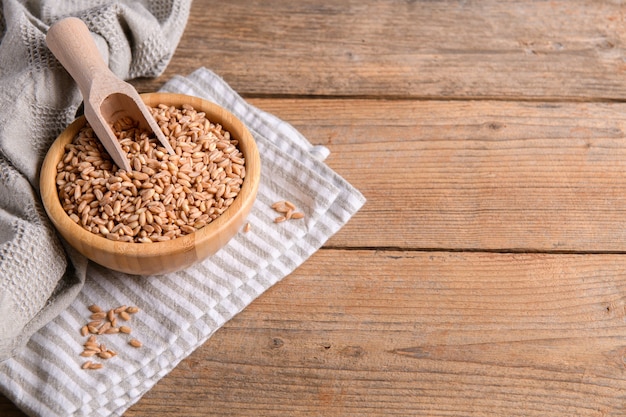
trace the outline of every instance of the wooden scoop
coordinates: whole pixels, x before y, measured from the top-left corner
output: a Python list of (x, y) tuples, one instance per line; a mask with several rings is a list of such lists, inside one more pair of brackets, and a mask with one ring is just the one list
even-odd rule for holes
[(84, 100), (84, 110), (85, 116), (98, 138), (119, 168), (131, 171), (130, 163), (110, 125), (123, 117), (128, 117), (139, 123), (140, 128), (154, 133), (157, 139), (170, 154), (175, 154), (171, 146), (133, 86), (118, 78), (106, 65), (87, 27), (80, 19), (71, 17), (60, 20), (49, 28), (46, 38), (48, 47), (77, 83)]

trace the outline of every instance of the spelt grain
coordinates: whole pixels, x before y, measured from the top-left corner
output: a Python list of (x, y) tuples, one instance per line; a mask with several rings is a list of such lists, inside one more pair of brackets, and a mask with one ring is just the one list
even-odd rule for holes
[(113, 310), (115, 314), (119, 314), (120, 312), (125, 311), (128, 307), (125, 305), (121, 305), (114, 309)]
[(109, 322), (105, 322), (98, 330), (98, 334), (100, 335), (104, 334), (107, 330), (111, 328), (111, 323)]
[(106, 317), (106, 313), (102, 311), (101, 311), (91, 314), (90, 318), (93, 320), (101, 320), (105, 318)]
[[(234, 139), (222, 127), (207, 120), (205, 114), (187, 106), (179, 108), (157, 106), (151, 111), (175, 149), (177, 155), (170, 155), (151, 137), (142, 132), (132, 120), (114, 124), (114, 129), (134, 169), (129, 172), (119, 169), (112, 162), (88, 126), (82, 129), (72, 143), (66, 147), (66, 152), (57, 168), (57, 186), (63, 207), (73, 221), (92, 233), (100, 234), (111, 240), (145, 242), (168, 240), (196, 231), (221, 215), (232, 203), (238, 194), (245, 177), (245, 160)], [(141, 215), (133, 220), (123, 219), (123, 213), (136, 213)], [(153, 223), (158, 223), (161, 228), (155, 228)], [(163, 212), (166, 216), (156, 217)], [(205, 204), (196, 204), (197, 200)], [(175, 229), (174, 233), (166, 234)]]
[(113, 355), (107, 351), (103, 351), (103, 352), (98, 353), (98, 356), (102, 359), (110, 359)]
[(88, 307), (88, 310), (93, 313), (97, 313), (102, 311), (102, 309), (97, 305), (93, 304)]

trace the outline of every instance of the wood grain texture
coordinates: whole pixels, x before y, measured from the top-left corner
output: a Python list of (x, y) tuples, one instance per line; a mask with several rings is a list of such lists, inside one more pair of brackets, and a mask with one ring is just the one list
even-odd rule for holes
[(406, 97), (415, 98), (506, 98), (575, 100), (620, 99), (626, 98), (625, 5), (618, 1), (571, 0), (490, 0), (478, 1), (456, 0), (419, 1), (356, 0), (328, 3), (315, 0), (231, 1), (204, 0), (193, 2), (190, 20), (174, 58), (162, 78), (135, 82), (141, 92), (153, 91), (174, 74), (187, 74), (200, 66), (206, 66), (225, 78), (237, 91), (245, 95)]
[(253, 103), (291, 123), (313, 142), (328, 146), (332, 151), (327, 163), (362, 192), (368, 200), (365, 207), (327, 244), (334, 247), (367, 247), (376, 248), (533, 251), (626, 251), (626, 176), (625, 105), (618, 103), (565, 103), (481, 101), (463, 102), (356, 100), (284, 100), (256, 99)]
[(147, 394), (127, 415), (135, 417), (153, 415), (217, 416), (352, 415), (421, 415), (436, 416), (481, 415), (533, 416), (578, 416), (623, 415), (623, 392), (626, 387), (624, 293), (626, 286), (626, 259), (617, 255), (579, 255), (442, 253), (321, 250), (295, 272), (240, 314)]
[[(313, 0), (232, 1), (194, 0), (188, 25), (170, 65), (160, 78), (132, 82), (142, 92), (154, 91), (175, 74), (187, 74), (202, 65), (216, 72), (252, 103), (296, 126), (311, 142), (331, 148), (327, 163), (369, 199), (363, 209), (312, 258), (244, 310), (169, 374), (124, 415), (129, 416), (413, 416), (626, 416), (626, 227), (626, 120), (625, 5), (619, 0), (517, 0), (345, 1), (332, 3)], [(0, 416), (25, 416), (0, 394)]]

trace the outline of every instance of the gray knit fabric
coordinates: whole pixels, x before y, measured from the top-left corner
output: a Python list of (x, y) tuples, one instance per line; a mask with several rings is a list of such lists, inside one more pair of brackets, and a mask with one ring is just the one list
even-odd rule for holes
[(65, 248), (48, 221), (38, 196), (38, 172), (48, 147), (58, 134), (74, 119), (82, 98), (74, 82), (46, 47), (45, 36), (48, 27), (61, 17), (74, 16), (81, 18), (90, 29), (101, 53), (114, 73), (125, 79), (143, 76), (157, 76), (165, 69), (179, 41), (187, 21), (191, 0), (129, 0), (111, 1), (95, 0), (73, 1), (43, 0), (0, 0), (0, 318), (0, 361), (9, 358), (27, 341), (32, 334), (55, 317), (73, 301), (84, 284), (87, 262), (69, 248)]

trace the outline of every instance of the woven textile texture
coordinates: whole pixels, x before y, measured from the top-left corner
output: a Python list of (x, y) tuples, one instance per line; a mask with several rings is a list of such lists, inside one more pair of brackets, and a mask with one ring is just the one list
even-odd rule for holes
[(63, 246), (51, 226), (42, 208), (38, 194), (38, 170), (49, 146), (58, 134), (74, 119), (82, 98), (74, 82), (50, 52), (45, 43), (47, 27), (62, 17), (73, 16), (81, 18), (90, 29), (101, 53), (115, 74), (124, 79), (161, 74), (170, 60), (186, 25), (191, 0), (146, 0), (108, 1), (98, 0), (70, 1), (42, 0), (36, 1), (0, 0), (0, 318), (0, 361), (13, 356), (35, 332), (69, 306), (81, 289), (85, 280), (87, 263), (83, 258)]
[[(0, 365), (0, 389), (24, 411), (33, 416), (117, 416), (122, 414), (157, 382), (210, 337), (223, 325), (269, 288), (291, 273), (312, 255), (360, 209), (365, 201), (361, 194), (322, 161), (328, 154), (328, 148), (313, 145), (289, 124), (247, 103), (218, 76), (202, 67), (187, 77), (176, 77), (163, 86), (163, 91), (176, 92), (208, 99), (231, 111), (247, 125), (256, 141), (261, 158), (261, 179), (257, 198), (246, 221), (251, 225), (250, 231), (237, 233), (227, 245), (207, 260), (179, 272), (165, 275), (138, 277), (110, 271), (90, 263), (85, 284), (76, 298), (67, 309), (33, 336), (24, 350)], [(127, 335), (118, 334), (100, 339), (119, 354), (103, 363), (105, 367), (95, 372), (80, 369), (86, 359), (79, 355), (86, 340), (78, 331), (89, 315), (88, 306), (95, 303), (106, 309), (124, 305), (136, 305), (142, 310), (132, 317), (132, 336), (144, 342), (140, 349), (129, 348)], [(291, 200), (305, 215), (304, 219), (273, 223), (277, 214), (270, 206), (280, 200)]]

